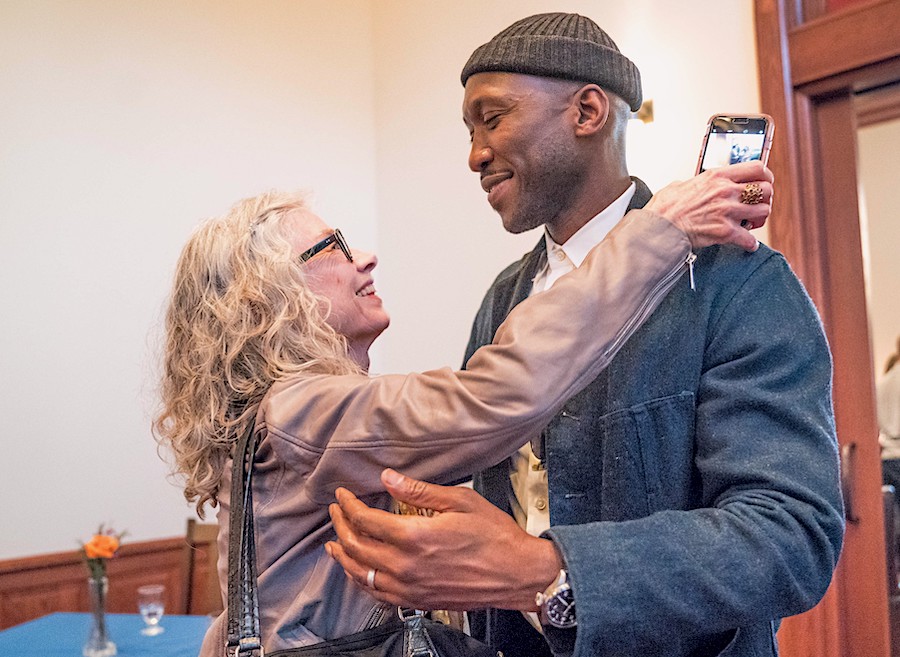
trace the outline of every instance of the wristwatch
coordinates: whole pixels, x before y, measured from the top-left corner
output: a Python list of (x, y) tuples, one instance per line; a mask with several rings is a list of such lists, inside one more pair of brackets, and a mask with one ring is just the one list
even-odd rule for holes
[(562, 568), (557, 578), (545, 591), (537, 594), (534, 601), (540, 608), (540, 619), (542, 624), (562, 629), (574, 628), (577, 624), (574, 595), (568, 580), (567, 572)]

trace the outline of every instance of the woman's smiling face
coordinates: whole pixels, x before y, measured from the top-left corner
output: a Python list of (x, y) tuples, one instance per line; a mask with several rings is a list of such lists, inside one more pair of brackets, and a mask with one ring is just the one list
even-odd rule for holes
[[(375, 291), (372, 273), (378, 262), (376, 255), (351, 248), (352, 263), (346, 256), (336, 240), (303, 263), (307, 276), (308, 285), (314, 293), (330, 301), (330, 309), (326, 321), (336, 331), (346, 337), (351, 358), (364, 367), (368, 368), (368, 349), (377, 337), (388, 327), (390, 319)], [(291, 242), (297, 257), (323, 241), (334, 236), (335, 229), (328, 226), (321, 218), (310, 212), (298, 212), (290, 216), (292, 232)]]

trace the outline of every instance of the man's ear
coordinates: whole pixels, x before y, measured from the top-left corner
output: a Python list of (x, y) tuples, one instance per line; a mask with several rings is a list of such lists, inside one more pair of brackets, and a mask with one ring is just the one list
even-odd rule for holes
[(610, 106), (609, 98), (602, 88), (594, 84), (589, 84), (580, 88), (573, 96), (573, 104), (577, 112), (576, 136), (589, 136), (601, 131), (609, 118)]

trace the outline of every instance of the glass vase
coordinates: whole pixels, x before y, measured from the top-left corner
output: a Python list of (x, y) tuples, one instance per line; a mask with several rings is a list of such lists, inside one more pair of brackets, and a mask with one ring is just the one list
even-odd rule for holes
[(83, 647), (83, 657), (110, 657), (117, 654), (116, 645), (109, 639), (106, 621), (106, 603), (108, 587), (108, 580), (105, 576), (99, 579), (88, 578), (88, 589), (91, 608), (91, 626), (87, 641)]

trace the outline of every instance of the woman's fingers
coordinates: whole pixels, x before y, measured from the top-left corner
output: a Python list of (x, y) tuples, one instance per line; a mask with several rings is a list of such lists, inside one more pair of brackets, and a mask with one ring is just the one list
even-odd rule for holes
[(738, 183), (762, 182), (774, 183), (774, 174), (763, 164), (757, 160), (727, 166), (715, 169), (711, 169), (699, 175), (701, 177), (708, 174), (721, 174)]
[(693, 247), (700, 248), (715, 244), (732, 244), (749, 251), (758, 249), (758, 242), (748, 231), (763, 225), (769, 215), (774, 192), (772, 172), (759, 162), (749, 162), (707, 171), (687, 181), (673, 183), (656, 194), (647, 205), (647, 209), (666, 218), (678, 226), (688, 235)]

